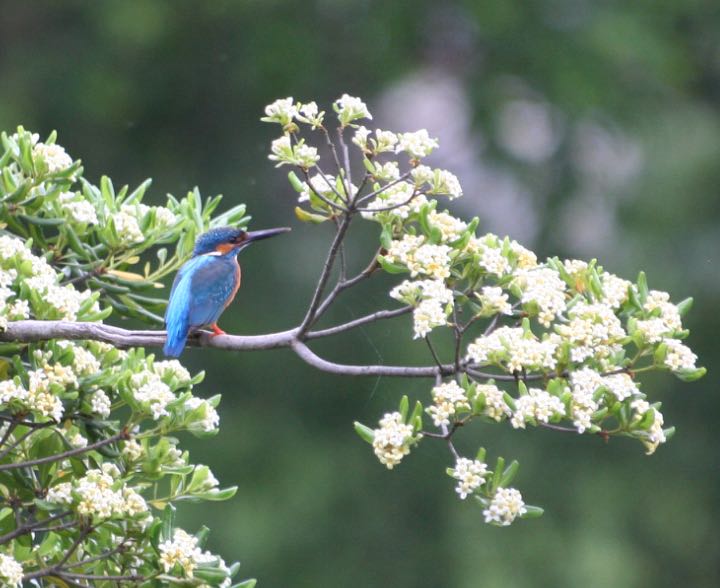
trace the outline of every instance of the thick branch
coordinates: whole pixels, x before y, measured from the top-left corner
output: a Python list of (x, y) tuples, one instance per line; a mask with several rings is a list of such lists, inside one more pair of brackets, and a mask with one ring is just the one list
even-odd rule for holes
[(343, 375), (360, 376), (381, 376), (404, 377), (434, 377), (438, 374), (451, 374), (454, 369), (452, 365), (446, 364), (439, 366), (423, 366), (419, 367), (409, 366), (363, 365), (351, 365), (334, 363), (324, 359), (317, 355), (306, 345), (300, 341), (295, 340), (292, 345), (293, 349), (301, 359), (310, 365), (322, 371)]
[[(25, 320), (8, 323), (7, 327), (0, 335), (0, 342), (19, 342), (23, 343), (56, 339), (81, 340), (95, 340), (111, 344), (117, 347), (163, 347), (167, 334), (163, 331), (133, 331), (98, 323), (53, 321)], [(295, 335), (295, 331), (291, 330), (266, 335), (248, 336), (238, 336), (226, 335), (214, 336), (206, 332), (198, 332), (188, 338), (188, 345), (233, 350), (262, 350), (288, 346)]]

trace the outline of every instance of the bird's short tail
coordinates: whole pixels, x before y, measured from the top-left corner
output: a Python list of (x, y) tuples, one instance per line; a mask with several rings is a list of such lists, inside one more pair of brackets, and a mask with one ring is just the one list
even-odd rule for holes
[(189, 331), (188, 325), (184, 321), (179, 323), (173, 323), (167, 324), (167, 335), (166, 342), (163, 349), (165, 355), (169, 357), (179, 357), (185, 346)]

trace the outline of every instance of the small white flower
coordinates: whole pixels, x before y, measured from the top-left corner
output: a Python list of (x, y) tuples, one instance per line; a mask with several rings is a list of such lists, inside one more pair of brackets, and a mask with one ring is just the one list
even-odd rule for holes
[(517, 489), (511, 488), (498, 488), (489, 506), (483, 512), (486, 523), (490, 523), (497, 524), (501, 526), (508, 526), (519, 516), (521, 516), (527, 512), (521, 493)]
[(144, 236), (139, 226), (138, 219), (134, 215), (124, 210), (113, 215), (112, 220), (119, 239), (122, 244), (127, 245), (140, 242), (144, 240)]
[(0, 553), (0, 578), (3, 586), (12, 587), (19, 587), (22, 585), (24, 572), (22, 566), (10, 555)]
[(536, 304), (539, 310), (538, 319), (543, 326), (548, 327), (558, 314), (562, 313), (566, 308), (566, 284), (561, 278), (558, 272), (550, 268), (541, 267), (537, 268), (523, 269), (517, 271), (515, 283), (519, 286), (522, 292), (521, 303), (526, 304)]
[(33, 158), (42, 160), (47, 167), (49, 173), (55, 173), (66, 169), (71, 166), (73, 162), (70, 156), (66, 153), (64, 148), (56, 144), (49, 145), (44, 143), (37, 143), (33, 148)]
[(380, 421), (380, 428), (374, 431), (373, 449), (380, 462), (390, 469), (399, 464), (402, 459), (410, 452), (410, 446), (415, 440), (413, 436), (413, 430), (412, 426), (402, 422), (402, 415), (398, 412), (386, 413)]
[(509, 416), (513, 413), (505, 400), (503, 391), (493, 384), (478, 384), (475, 388), (476, 397), (482, 396), (486, 402), (482, 413), (498, 422), (504, 418)]
[(454, 381), (450, 381), (436, 386), (432, 389), (433, 405), (426, 410), (432, 418), (436, 427), (446, 426), (450, 424), (450, 419), (456, 415), (461, 410), (470, 410), (470, 405), (464, 389)]
[(272, 142), (271, 149), (272, 153), (268, 156), (270, 160), (277, 161), (276, 168), (286, 164), (295, 165), (304, 169), (308, 169), (315, 166), (319, 158), (316, 148), (305, 144), (304, 140), (300, 139), (294, 146), (291, 142), (289, 135), (285, 135)]
[(89, 441), (78, 432), (76, 432), (68, 438), (68, 441), (73, 447), (78, 448), (86, 447)]
[(544, 390), (535, 388), (530, 388), (527, 395), (521, 396), (515, 400), (515, 410), (511, 419), (512, 428), (525, 428), (526, 423), (531, 419), (538, 422), (547, 423), (553, 418), (565, 416), (565, 407), (561, 400), (555, 396)]
[(467, 458), (458, 458), (455, 465), (452, 475), (458, 482), (456, 491), (461, 499), (464, 499), (476, 489), (485, 483), (485, 479), (488, 472), (487, 465), (479, 460), (471, 460)]
[(673, 371), (677, 371), (683, 369), (696, 369), (697, 357), (689, 348), (679, 341), (675, 339), (665, 339), (664, 342), (667, 347), (667, 352), (663, 364)]
[(279, 99), (265, 107), (265, 117), (261, 118), (262, 121), (269, 122), (278, 123), (285, 126), (291, 123), (294, 117), (298, 114), (298, 110), (293, 101), (292, 96), (284, 99)]
[(299, 112), (295, 117), (300, 121), (311, 125), (311, 128), (314, 130), (322, 126), (325, 113), (324, 111), (319, 111), (317, 105), (314, 101), (309, 103), (300, 105)]
[(95, 208), (91, 203), (83, 199), (63, 204), (63, 208), (68, 214), (72, 220), (78, 223), (91, 224), (98, 224), (98, 220)]
[(57, 485), (49, 489), (46, 497), (49, 502), (64, 504), (71, 504), (73, 500), (72, 495), (72, 484), (68, 482), (57, 484)]
[(93, 395), (91, 399), (91, 406), (92, 412), (104, 418), (109, 417), (111, 410), (111, 401), (105, 392), (101, 390), (97, 390)]
[(159, 544), (160, 558), (160, 562), (164, 569), (165, 573), (170, 573), (178, 564), (182, 570), (185, 577), (192, 579), (194, 570), (201, 564), (213, 560), (214, 556), (208, 552), (203, 552), (198, 545), (198, 539), (181, 529), (174, 529), (173, 540), (167, 540)]
[(415, 132), (402, 133), (398, 135), (398, 142), (394, 152), (399, 153), (403, 152), (409, 155), (413, 159), (421, 159), (431, 154), (431, 152), (439, 146), (437, 139), (430, 138), (427, 129), (422, 129)]
[(495, 314), (499, 314), (512, 315), (512, 307), (508, 300), (508, 295), (499, 287), (493, 287), (487, 286), (482, 288), (481, 293), (476, 293), (476, 296), (479, 300), (482, 306), (481, 314), (487, 316), (491, 316)]
[(195, 397), (192, 397), (185, 402), (185, 408), (194, 415), (198, 424), (203, 431), (208, 432), (215, 431), (219, 425), (219, 416), (215, 409), (206, 400)]
[(369, 152), (368, 143), (368, 138), (372, 132), (364, 126), (360, 125), (356, 130), (352, 139), (352, 142), (358, 146), (365, 152)]
[(348, 94), (344, 94), (332, 104), (342, 126), (346, 126), (356, 120), (364, 118), (369, 119), (373, 119), (365, 103), (360, 98), (349, 96)]
[(143, 448), (141, 444), (134, 440), (129, 440), (125, 442), (122, 450), (122, 454), (130, 461), (136, 461), (141, 458), (144, 453)]

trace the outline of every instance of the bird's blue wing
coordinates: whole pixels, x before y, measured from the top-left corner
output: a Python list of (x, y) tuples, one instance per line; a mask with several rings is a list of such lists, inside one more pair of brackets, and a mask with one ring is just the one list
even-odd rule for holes
[(167, 335), (165, 354), (176, 357), (182, 352), (190, 329), (215, 323), (219, 317), (235, 288), (237, 276), (237, 265), (235, 261), (216, 256), (199, 256), (190, 260), (181, 268), (174, 282), (165, 316)]

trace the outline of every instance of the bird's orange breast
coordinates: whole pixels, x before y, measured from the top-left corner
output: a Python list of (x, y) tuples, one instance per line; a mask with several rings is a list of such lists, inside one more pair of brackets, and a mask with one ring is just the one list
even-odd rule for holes
[(231, 293), (227, 301), (224, 306), (225, 309), (232, 302), (236, 295), (239, 289), (241, 282), (241, 270), (240, 266), (235, 259), (235, 284)]

